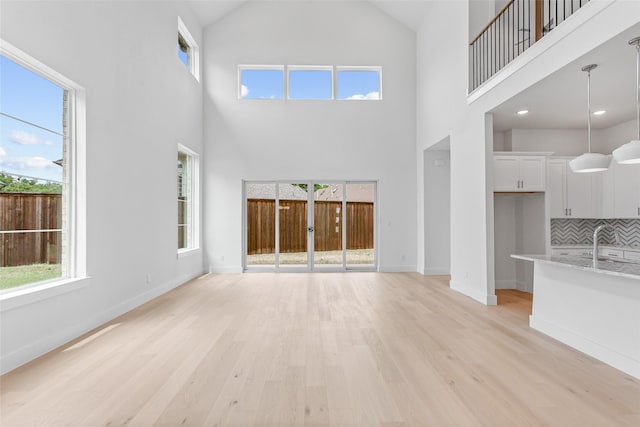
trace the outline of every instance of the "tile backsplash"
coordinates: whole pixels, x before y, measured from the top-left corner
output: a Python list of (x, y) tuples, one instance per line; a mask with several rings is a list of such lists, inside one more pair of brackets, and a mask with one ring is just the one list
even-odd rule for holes
[[(551, 246), (572, 245), (593, 245), (593, 233), (596, 227), (602, 224), (610, 224), (618, 231), (621, 245), (629, 247), (636, 247), (640, 248), (640, 219), (561, 219), (551, 219)], [(601, 232), (600, 244), (615, 245), (615, 240), (614, 233), (608, 228)]]

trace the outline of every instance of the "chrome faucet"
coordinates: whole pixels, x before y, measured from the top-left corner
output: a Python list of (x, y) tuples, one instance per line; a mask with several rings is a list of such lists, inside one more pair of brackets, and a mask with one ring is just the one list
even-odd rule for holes
[(606, 228), (611, 228), (613, 231), (615, 236), (616, 244), (620, 243), (619, 233), (612, 225), (608, 224), (602, 224), (596, 228), (593, 234), (593, 265), (594, 269), (597, 265), (599, 248), (598, 250), (599, 245), (598, 240), (598, 236), (600, 231)]

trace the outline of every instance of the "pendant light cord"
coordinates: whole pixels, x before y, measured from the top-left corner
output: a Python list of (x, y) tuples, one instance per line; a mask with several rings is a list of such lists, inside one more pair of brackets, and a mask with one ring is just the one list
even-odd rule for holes
[(590, 94), (590, 75), (591, 69), (590, 67), (587, 71), (587, 94), (588, 116), (588, 152), (591, 153), (591, 115)]
[(636, 94), (637, 106), (637, 130), (638, 140), (640, 140), (640, 40), (635, 40), (637, 55), (637, 90)]

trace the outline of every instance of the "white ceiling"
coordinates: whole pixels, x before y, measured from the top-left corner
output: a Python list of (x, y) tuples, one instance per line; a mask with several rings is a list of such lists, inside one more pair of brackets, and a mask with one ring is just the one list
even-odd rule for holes
[[(377, 6), (383, 11), (414, 31), (417, 31), (427, 11), (429, 0), (367, 0), (371, 3)], [(201, 25), (206, 26), (217, 21), (236, 8), (247, 2), (247, 0), (188, 0), (188, 2), (198, 17)], [(316, 2), (322, 1), (329, 2), (334, 2), (339, 0), (312, 0)], [(268, 2), (274, 0), (251, 0), (256, 1)], [(307, 0), (283, 0), (286, 1), (309, 1)], [(340, 0), (343, 1), (362, 1), (360, 0)]]
[[(575, 129), (587, 127), (587, 74), (580, 69), (591, 63), (599, 66), (591, 72), (591, 101), (592, 111), (603, 109), (608, 112), (601, 116), (592, 116), (592, 128), (607, 128), (634, 119), (636, 115), (636, 49), (628, 44), (629, 40), (640, 35), (640, 23), (607, 42), (494, 109), (494, 131), (502, 131), (510, 129), (560, 128)], [(516, 112), (522, 109), (530, 110), (528, 115), (518, 116)]]

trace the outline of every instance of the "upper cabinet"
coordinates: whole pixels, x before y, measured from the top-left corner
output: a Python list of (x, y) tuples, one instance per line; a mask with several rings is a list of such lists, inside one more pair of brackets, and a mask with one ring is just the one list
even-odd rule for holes
[(594, 179), (597, 179), (596, 174), (586, 173), (576, 173), (572, 172), (568, 164), (570, 159), (558, 158), (552, 158), (548, 160), (548, 187), (550, 206), (550, 212), (551, 218), (594, 218), (598, 216), (597, 201), (594, 191)]
[[(640, 165), (626, 165), (618, 164), (612, 161), (613, 175), (613, 197), (614, 207), (613, 212), (615, 218), (640, 218)], [(605, 188), (604, 191), (611, 191), (610, 188)]]
[(513, 155), (501, 154), (499, 155), (494, 155), (494, 192), (522, 192), (545, 191), (546, 179), (546, 157), (543, 155)]

